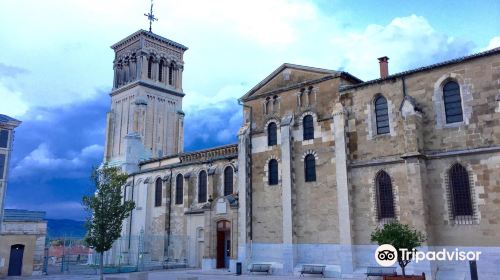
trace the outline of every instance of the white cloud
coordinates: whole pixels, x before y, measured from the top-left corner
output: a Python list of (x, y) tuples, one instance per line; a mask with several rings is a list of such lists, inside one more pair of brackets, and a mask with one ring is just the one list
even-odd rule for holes
[(17, 117), (23, 115), (28, 109), (28, 104), (23, 100), (21, 92), (15, 91), (12, 90), (3, 85), (0, 80), (0, 112), (13, 117)]
[[(288, 62), (333, 69), (343, 68), (355, 75), (365, 79), (377, 78), (378, 69), (377, 56), (388, 55), (391, 59), (390, 72), (400, 71), (418, 65), (433, 63), (439, 60), (466, 54), (470, 49), (471, 44), (436, 31), (424, 17), (414, 16), (396, 18), (386, 25), (368, 25), (364, 30), (354, 29), (340, 19), (321, 10), (316, 2), (287, 0), (267, 1), (263, 0), (247, 1), (223, 0), (219, 1), (173, 0), (155, 1), (155, 13), (160, 21), (154, 23), (153, 32), (187, 45), (190, 49), (185, 53), (184, 87), (186, 95), (183, 106), (187, 112), (216, 105), (222, 101), (235, 100), (284, 62)], [(95, 88), (110, 88), (112, 81), (112, 67), (113, 53), (109, 46), (140, 28), (147, 29), (147, 21), (143, 15), (148, 9), (148, 3), (134, 0), (115, 1), (93, 0), (54, 0), (49, 3), (42, 1), (12, 1), (0, 7), (0, 26), (8, 26), (16, 21), (16, 29), (3, 28), (0, 32), (0, 42), (3, 50), (0, 54), (0, 62), (10, 65), (22, 66), (31, 73), (16, 79), (17, 100), (22, 100), (28, 109), (35, 106), (57, 107), (90, 99), (99, 92)], [(25, 14), (23, 21), (19, 22), (15, 11), (23, 10)]]
[(332, 46), (343, 58), (343, 64), (348, 72), (356, 76), (366, 79), (377, 78), (379, 69), (377, 61), (378, 57), (386, 56), (390, 57), (390, 73), (407, 70), (414, 67), (430, 64), (454, 57), (464, 55), (471, 51), (473, 46), (470, 42), (466, 42), (436, 31), (425, 18), (421, 16), (412, 15), (407, 17), (395, 18), (387, 26), (375, 25), (369, 25), (363, 32), (350, 32), (342, 36), (336, 36), (331, 39)]
[(488, 46), (483, 50), (488, 50), (500, 47), (500, 36), (496, 36), (494, 37), (490, 40)]
[(28, 176), (32, 174), (38, 174), (42, 175), (47, 171), (56, 171), (62, 177), (68, 177), (81, 176), (81, 172), (88, 172), (88, 170), (80, 170), (84, 167), (87, 167), (92, 160), (102, 155), (103, 151), (103, 147), (95, 144), (85, 147), (79, 152), (69, 157), (59, 157), (54, 154), (46, 143), (41, 143), (37, 148), (32, 151), (20, 161), (12, 170), (12, 178), (15, 179), (21, 176)]

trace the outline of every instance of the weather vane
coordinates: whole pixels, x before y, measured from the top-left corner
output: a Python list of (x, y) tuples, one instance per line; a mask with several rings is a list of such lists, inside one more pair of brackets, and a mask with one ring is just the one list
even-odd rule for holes
[(145, 12), (144, 16), (148, 16), (147, 17), (149, 21), (149, 31), (152, 32), (152, 23), (153, 21), (157, 21), (158, 19), (154, 17), (153, 10), (153, 0), (151, 0), (151, 6), (150, 11), (147, 15)]

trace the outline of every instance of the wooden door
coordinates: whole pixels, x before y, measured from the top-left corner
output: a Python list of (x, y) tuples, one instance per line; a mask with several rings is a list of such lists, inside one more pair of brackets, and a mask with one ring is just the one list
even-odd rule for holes
[(24, 245), (18, 244), (11, 246), (10, 256), (9, 261), (8, 276), (21, 276), (22, 272), (22, 265), (24, 250)]
[(217, 259), (216, 268), (224, 268), (225, 266), (225, 232), (223, 231), (217, 231)]

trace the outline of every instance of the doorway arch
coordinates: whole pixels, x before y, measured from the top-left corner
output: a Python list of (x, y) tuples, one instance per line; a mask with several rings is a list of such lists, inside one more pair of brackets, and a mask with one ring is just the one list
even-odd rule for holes
[(217, 222), (217, 242), (216, 247), (217, 249), (216, 268), (229, 268), (229, 262), (231, 251), (231, 243), (230, 226), (230, 222), (226, 220), (222, 220)]
[(9, 265), (8, 272), (8, 276), (21, 276), (22, 272), (22, 267), (24, 251), (25, 246), (21, 244), (16, 244), (11, 246), (10, 252)]

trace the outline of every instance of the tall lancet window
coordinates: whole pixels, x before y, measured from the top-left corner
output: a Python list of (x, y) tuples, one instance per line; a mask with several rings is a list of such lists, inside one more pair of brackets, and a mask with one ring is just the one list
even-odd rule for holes
[(277, 185), (279, 181), (278, 168), (278, 163), (276, 159), (271, 159), (268, 164), (268, 173), (269, 171), (268, 178), (268, 184), (271, 185)]
[(233, 168), (229, 166), (224, 169), (224, 197), (233, 193)]
[(395, 218), (394, 201), (391, 177), (384, 171), (380, 171), (376, 177), (376, 188), (378, 212), (378, 218), (379, 220)]
[(204, 170), (199, 173), (198, 184), (198, 203), (203, 203), (207, 201), (207, 174)]
[(152, 68), (153, 58), (151, 55), (148, 60), (148, 70), (147, 74), (149, 79), (153, 78), (152, 77)]
[(461, 165), (457, 163), (453, 165), (449, 171), (449, 185), (450, 189), (451, 211), (454, 219), (458, 219), (459, 220), (473, 215), (473, 208), (469, 175), (466, 169)]
[(268, 146), (272, 146), (277, 145), (277, 126), (275, 122), (270, 122), (267, 129), (268, 135)]
[(306, 115), (303, 119), (303, 140), (307, 140), (314, 139), (314, 121), (312, 116), (310, 115)]
[(178, 204), (183, 204), (183, 181), (184, 179), (182, 174), (178, 174), (176, 178), (176, 189), (175, 200), (175, 204), (180, 205)]
[(163, 60), (160, 60), (159, 65), (159, 69), (158, 80), (161, 82), (163, 79), (163, 69), (164, 65)]
[(169, 85), (173, 85), (173, 78), (174, 72), (173, 74), (174, 69), (174, 65), (175, 66), (173, 62), (170, 65), (168, 75), (168, 81)]
[(159, 178), (156, 180), (155, 187), (155, 207), (158, 207), (162, 205), (162, 182), (161, 178)]
[(462, 101), (461, 103), (460, 89), (459, 84), (453, 81), (450, 81), (444, 85), (443, 90), (443, 96), (445, 109), (446, 119), (446, 123), (462, 122), (463, 120)]
[(388, 106), (386, 98), (382, 96), (378, 96), (375, 100), (375, 114), (376, 120), (377, 134), (386, 134), (390, 132), (389, 121)]
[(305, 158), (304, 163), (305, 181), (308, 182), (312, 182), (316, 181), (316, 169), (315, 158), (313, 154), (308, 154)]

